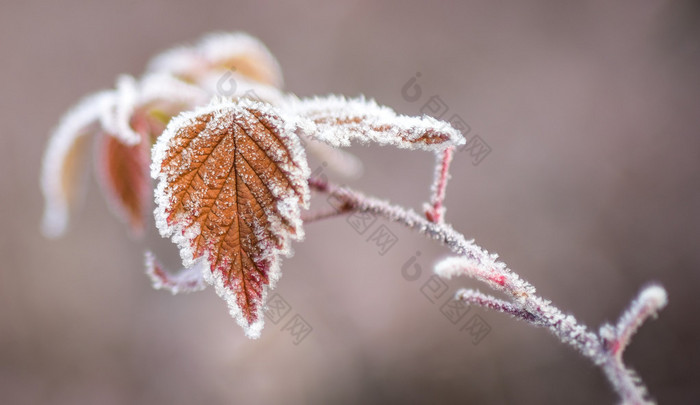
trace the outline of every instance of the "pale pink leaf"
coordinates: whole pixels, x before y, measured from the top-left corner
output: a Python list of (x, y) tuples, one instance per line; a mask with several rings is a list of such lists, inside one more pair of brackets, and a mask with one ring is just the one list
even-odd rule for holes
[(85, 98), (66, 114), (51, 135), (43, 157), (40, 182), (45, 201), (45, 208), (42, 223), (42, 231), (46, 236), (55, 237), (62, 235), (67, 227), (71, 210), (84, 191), (86, 150), (87, 138), (99, 131), (99, 120), (106, 110), (110, 109), (114, 102), (114, 93), (110, 91), (104, 91)]
[(239, 32), (210, 34), (202, 38), (195, 46), (182, 46), (174, 48), (156, 56), (149, 64), (148, 71), (153, 72), (169, 73), (191, 83), (199, 83), (203, 77), (212, 72), (220, 72), (233, 71), (254, 81), (276, 87), (281, 87), (283, 83), (282, 75), (278, 62), (263, 43), (257, 39), (247, 34)]

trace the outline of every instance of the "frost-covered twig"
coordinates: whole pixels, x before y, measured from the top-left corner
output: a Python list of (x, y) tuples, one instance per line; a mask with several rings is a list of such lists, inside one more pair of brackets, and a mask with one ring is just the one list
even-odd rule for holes
[(474, 305), (509, 314), (517, 318), (524, 319), (535, 323), (536, 318), (530, 313), (524, 309), (507, 301), (501, 300), (489, 295), (481, 293), (477, 290), (467, 289), (461, 289), (456, 294), (455, 298), (468, 304)]
[[(617, 325), (613, 330), (611, 325), (604, 325), (605, 331), (601, 331), (601, 336), (605, 335), (614, 344), (613, 351), (617, 354), (621, 354), (629, 343), (631, 337), (646, 320), (651, 317), (655, 317), (660, 310), (667, 304), (667, 295), (665, 290), (661, 287), (657, 285), (651, 285), (642, 291), (630, 307), (620, 318)], [(611, 336), (610, 332), (615, 332)]]
[(444, 207), (444, 201), (446, 193), (446, 188), (449, 177), (449, 168), (454, 152), (454, 147), (449, 147), (444, 150), (436, 153), (436, 165), (433, 184), (431, 188), (431, 196), (430, 203), (425, 205), (425, 213), (427, 218), (433, 222), (442, 222), (444, 219), (445, 208)]
[(438, 275), (447, 278), (458, 275), (464, 275), (474, 278), (507, 295), (511, 302), (468, 289), (458, 290), (456, 298), (465, 302), (508, 314), (536, 326), (546, 328), (562, 342), (571, 345), (601, 368), (624, 404), (639, 404), (654, 403), (648, 398), (647, 389), (634, 371), (626, 367), (622, 361), (622, 353), (630, 338), (644, 321), (655, 314), (667, 304), (666, 291), (661, 287), (656, 285), (645, 288), (620, 319), (616, 327), (605, 324), (597, 335), (570, 315), (566, 315), (549, 301), (536, 295), (536, 288), (507, 268), (505, 264), (497, 260), (498, 256), (479, 247), (444, 222), (434, 222), (419, 215), (414, 211), (361, 193), (345, 187), (340, 187), (327, 182), (325, 178), (312, 177), (308, 182), (311, 189), (334, 197), (350, 210), (369, 212), (404, 225), (444, 244), (458, 256), (445, 259), (437, 265), (435, 270)]
[(200, 291), (207, 287), (203, 277), (203, 271), (201, 264), (188, 268), (182, 269), (175, 274), (165, 269), (152, 252), (148, 251), (145, 254), (145, 259), (146, 273), (151, 280), (153, 287), (159, 290), (161, 289), (169, 291), (173, 294)]
[(634, 398), (630, 403), (637, 403), (652, 402), (647, 398), (648, 393), (646, 388), (635, 372), (625, 366), (622, 357), (623, 353), (630, 341), (631, 337), (645, 321), (651, 317), (655, 317), (658, 312), (667, 305), (667, 293), (661, 286), (651, 285), (642, 290), (627, 310), (619, 319), (616, 328), (609, 324), (603, 325), (600, 329), (599, 335), (605, 350), (606, 357), (603, 368), (608, 378), (623, 398)]

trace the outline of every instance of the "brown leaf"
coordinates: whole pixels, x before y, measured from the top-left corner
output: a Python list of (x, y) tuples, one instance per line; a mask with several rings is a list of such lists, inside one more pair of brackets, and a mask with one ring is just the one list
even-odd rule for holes
[(147, 142), (143, 141), (135, 145), (127, 145), (115, 137), (108, 134), (101, 134), (98, 146), (97, 160), (95, 165), (102, 189), (109, 204), (114, 210), (118, 217), (129, 224), (132, 232), (139, 237), (143, 232), (145, 219), (144, 215), (151, 196), (148, 168), (150, 156)]
[(287, 125), (271, 106), (242, 98), (237, 102), (223, 101), (173, 119), (153, 149), (152, 176), (158, 180), (156, 195), (156, 222), (162, 236), (171, 236), (179, 246), (185, 266), (190, 268), (198, 260), (206, 260), (209, 266), (204, 278), (215, 286), (218, 294), (228, 302), (232, 314), (251, 337), (258, 337), (263, 323), (262, 310), (268, 284), (273, 286), (279, 275), (279, 254), (289, 255), (288, 243), (290, 239), (302, 237), (300, 208), (308, 205), (309, 194), (307, 182), (309, 171), (304, 154), (292, 125)]

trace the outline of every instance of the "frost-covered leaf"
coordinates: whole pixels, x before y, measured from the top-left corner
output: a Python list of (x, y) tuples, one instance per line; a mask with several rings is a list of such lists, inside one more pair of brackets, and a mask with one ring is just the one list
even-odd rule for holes
[(102, 189), (110, 206), (121, 219), (129, 224), (134, 235), (140, 236), (144, 228), (146, 208), (150, 206), (151, 193), (150, 188), (150, 180), (148, 170), (150, 158), (148, 145), (144, 141), (134, 145), (124, 144), (119, 138), (106, 134), (102, 134), (98, 141), (95, 166)]
[(45, 201), (45, 208), (42, 223), (42, 231), (46, 236), (55, 237), (62, 235), (67, 227), (70, 211), (83, 192), (84, 174), (85, 152), (87, 145), (87, 138), (99, 131), (99, 120), (106, 110), (111, 108), (114, 102), (114, 93), (110, 91), (104, 91), (85, 98), (65, 115), (50, 137), (43, 159), (40, 182)]
[(236, 33), (219, 33), (211, 34), (203, 38), (198, 47), (206, 60), (219, 70), (233, 70), (258, 82), (277, 87), (283, 86), (281, 70), (276, 59), (261, 41), (245, 33), (238, 32)]
[(213, 71), (222, 72), (233, 71), (254, 81), (276, 87), (281, 87), (283, 83), (282, 75), (278, 62), (262, 42), (247, 34), (239, 32), (210, 34), (201, 39), (195, 46), (183, 46), (171, 49), (157, 56), (149, 63), (147, 71), (169, 73), (189, 82), (196, 83)]
[(375, 142), (381, 145), (392, 145), (402, 148), (432, 150), (441, 150), (449, 146), (463, 144), (465, 140), (460, 132), (449, 124), (427, 116), (417, 117), (398, 115), (390, 108), (378, 105), (375, 101), (362, 98), (349, 99), (339, 96), (330, 96), (299, 100), (291, 96), (289, 103), (291, 111), (299, 116), (308, 118), (311, 122), (301, 125), (301, 130), (307, 135), (335, 147), (348, 147), (353, 139), (362, 142)]
[(280, 254), (290, 255), (289, 240), (302, 238), (300, 207), (308, 206), (309, 194), (307, 181), (309, 170), (304, 152), (294, 131), (296, 125), (287, 123), (272, 106), (245, 99), (234, 102), (221, 100), (190, 113), (185, 113), (172, 120), (152, 150), (151, 174), (158, 182), (156, 193), (156, 223), (161, 234), (178, 244), (185, 267), (191, 267), (203, 260), (207, 263), (204, 279), (214, 285), (218, 294), (228, 302), (232, 314), (250, 337), (259, 336), (263, 323), (262, 312), (268, 285), (273, 286), (280, 275), (279, 266)]

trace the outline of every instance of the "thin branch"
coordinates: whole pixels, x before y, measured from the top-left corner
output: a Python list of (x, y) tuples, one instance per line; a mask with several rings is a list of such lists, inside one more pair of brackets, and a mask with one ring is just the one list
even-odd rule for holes
[(643, 289), (620, 318), (616, 327), (608, 324), (601, 326), (599, 334), (604, 345), (607, 355), (603, 368), (608, 378), (622, 397), (628, 399), (628, 403), (641, 404), (654, 402), (648, 397), (648, 391), (635, 371), (625, 366), (622, 357), (624, 351), (628, 345), (632, 336), (647, 319), (654, 317), (667, 303), (667, 293), (663, 288), (657, 285), (652, 285)]
[(665, 307), (667, 303), (667, 293), (663, 288), (657, 285), (651, 285), (642, 290), (626, 312), (619, 319), (616, 329), (617, 338), (615, 351), (621, 355), (629, 343), (631, 337), (645, 321), (651, 317), (655, 317), (659, 311)]
[(426, 218), (432, 222), (439, 223), (444, 221), (445, 208), (444, 203), (446, 192), (446, 188), (449, 177), (449, 168), (454, 152), (454, 147), (447, 147), (444, 151), (436, 152), (436, 165), (434, 178), (431, 190), (431, 195), (430, 204), (425, 206), (425, 212)]
[(448, 279), (456, 276), (465, 275), (478, 280), (487, 284), (492, 288), (503, 292), (513, 299), (520, 303), (521, 306), (527, 306), (527, 299), (535, 294), (536, 290), (534, 286), (522, 279), (515, 273), (506, 267), (504, 263), (497, 261), (498, 254), (491, 254), (488, 261), (479, 262), (468, 258), (459, 256), (446, 258), (436, 265), (434, 272), (444, 278)]
[(449, 225), (444, 223), (438, 224), (429, 221), (422, 216), (413, 211), (377, 198), (367, 196), (362, 193), (346, 187), (337, 186), (318, 177), (311, 177), (308, 182), (311, 189), (331, 196), (336, 200), (347, 205), (349, 210), (356, 211), (371, 212), (377, 215), (398, 223), (436, 240), (445, 245), (456, 254), (476, 259), (487, 260), (489, 256), (484, 250), (473, 244), (473, 240), (468, 240), (461, 234), (457, 232)]
[(369, 212), (405, 226), (442, 243), (459, 256), (446, 259), (436, 266), (436, 274), (447, 278), (457, 275), (465, 275), (486, 283), (493, 288), (503, 292), (513, 300), (509, 302), (472, 290), (459, 290), (457, 298), (463, 301), (508, 314), (536, 326), (546, 328), (562, 342), (575, 348), (601, 368), (624, 404), (639, 404), (654, 403), (648, 398), (647, 389), (634, 371), (626, 367), (622, 361), (622, 352), (629, 342), (630, 338), (643, 322), (666, 305), (666, 293), (661, 286), (652, 286), (644, 290), (623, 315), (616, 328), (605, 324), (597, 335), (570, 315), (566, 315), (549, 301), (536, 295), (535, 288), (512, 271), (494, 254), (490, 254), (444, 222), (434, 222), (410, 210), (347, 188), (334, 185), (321, 178), (312, 177), (308, 183), (312, 190), (327, 194), (345, 205), (348, 211), (360, 211)]
[(145, 254), (146, 273), (152, 281), (153, 288), (159, 290), (161, 289), (169, 291), (173, 294), (201, 291), (207, 286), (203, 277), (203, 273), (206, 269), (199, 265), (195, 265), (189, 268), (182, 269), (175, 274), (165, 269), (152, 252), (148, 251)]

